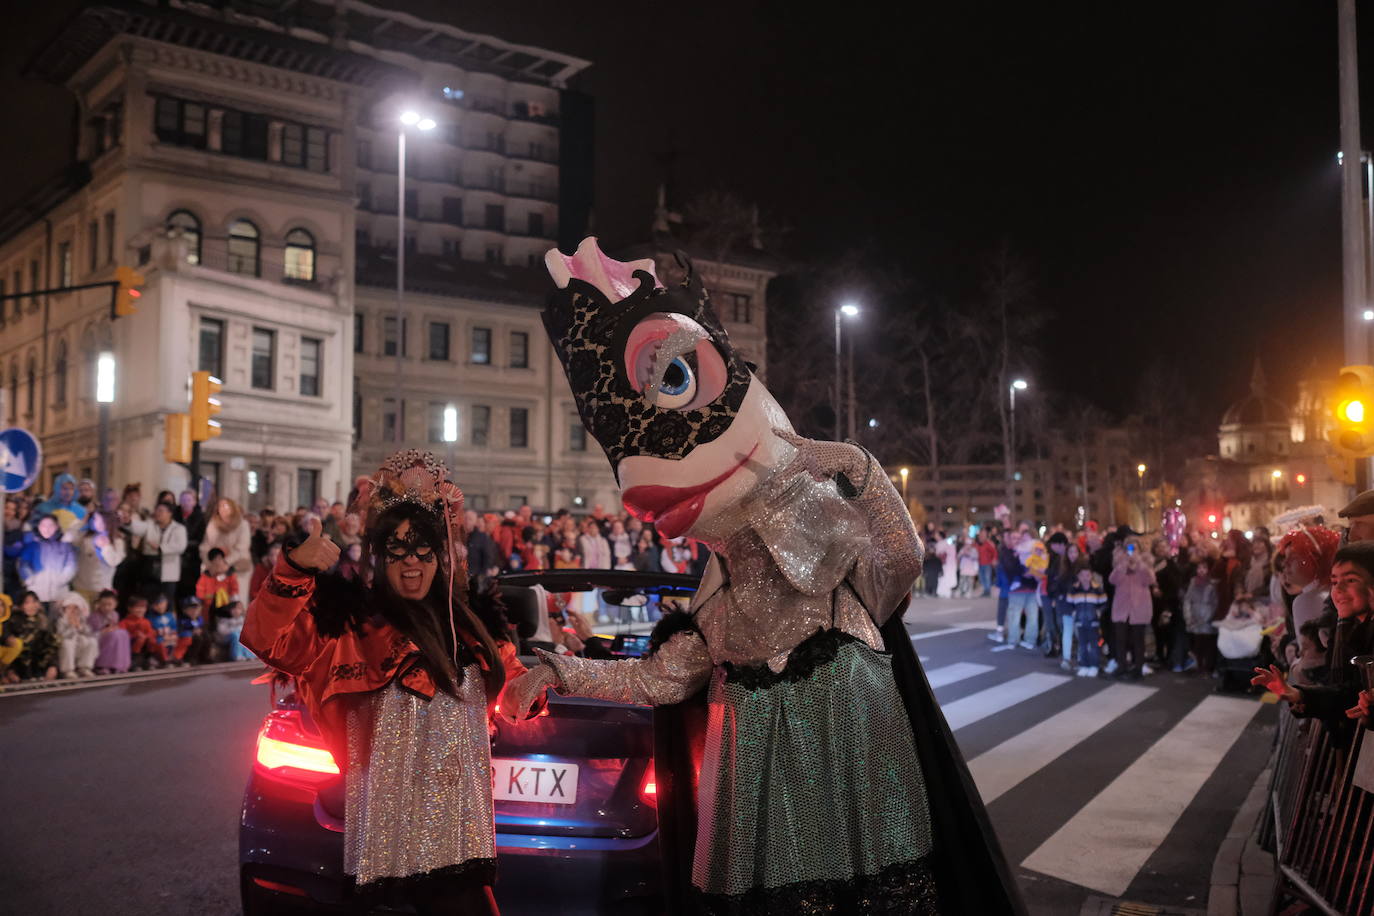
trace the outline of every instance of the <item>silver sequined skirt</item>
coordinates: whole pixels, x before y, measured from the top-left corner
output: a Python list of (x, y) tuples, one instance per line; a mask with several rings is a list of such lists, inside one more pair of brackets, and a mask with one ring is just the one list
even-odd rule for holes
[(344, 868), (361, 886), (382, 878), (400, 878), (447, 870), (474, 860), (495, 860), (495, 847), (489, 736), (483, 680), (477, 666), (467, 667), (456, 699), (440, 691), (428, 702), (393, 683), (373, 693), (348, 713), (348, 760)]
[[(933, 850), (925, 781), (916, 756), (911, 724), (891, 672), (891, 657), (833, 629), (799, 645), (781, 676), (762, 670), (717, 668), (710, 688), (708, 733), (700, 782), (700, 825), (692, 881), (704, 894), (728, 897), (828, 886), (895, 874), (919, 874), (920, 896), (933, 902), (934, 889), (921, 861)], [(908, 911), (927, 911), (922, 904)]]

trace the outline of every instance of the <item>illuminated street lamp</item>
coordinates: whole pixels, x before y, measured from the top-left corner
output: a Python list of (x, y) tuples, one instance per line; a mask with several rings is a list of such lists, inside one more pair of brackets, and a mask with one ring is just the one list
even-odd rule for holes
[(900, 468), (900, 473), (902, 488), (902, 495), (904, 504), (909, 508), (907, 490), (909, 472), (909, 468), (905, 467)]
[(405, 265), (405, 186), (406, 128), (411, 127), (426, 132), (436, 127), (434, 119), (408, 108), (399, 115), (400, 128), (397, 132), (398, 142), (397, 264), (395, 317), (396, 323), (396, 374), (395, 393), (397, 441), (404, 440), (403, 364), (402, 360), (404, 337), (403, 304)]
[(859, 307), (852, 303), (844, 303), (835, 310), (835, 371), (834, 402), (835, 406), (834, 441), (840, 441), (842, 437), (841, 407), (842, 403), (841, 338), (841, 317), (852, 319), (859, 314)]
[(109, 440), (110, 412), (115, 395), (115, 380), (116, 364), (114, 354), (108, 351), (103, 351), (97, 356), (96, 399), (99, 406), (97, 490), (97, 502), (102, 498), (107, 485)]
[(1009, 441), (1006, 448), (1004, 457), (1006, 469), (1007, 504), (1009, 509), (1014, 515), (1016, 510), (1014, 495), (1014, 478), (1013, 464), (1016, 445), (1015, 424), (1015, 414), (1016, 392), (1028, 390), (1029, 385), (1025, 379), (1017, 378), (1012, 381), (1009, 386), (1010, 406)]

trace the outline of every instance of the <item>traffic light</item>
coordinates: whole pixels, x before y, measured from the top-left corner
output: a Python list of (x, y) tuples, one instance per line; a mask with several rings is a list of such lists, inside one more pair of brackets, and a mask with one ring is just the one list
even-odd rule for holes
[(137, 311), (136, 304), (142, 293), (140, 288), (146, 280), (142, 274), (127, 266), (118, 266), (115, 271), (116, 284), (114, 298), (114, 317), (124, 317), (132, 315)]
[(1333, 399), (1334, 408), (1333, 413), (1334, 424), (1329, 435), (1329, 440), (1339, 454), (1346, 458), (1361, 458), (1374, 455), (1374, 365), (1353, 365), (1342, 368)]
[(192, 374), (192, 390), (190, 408), (190, 434), (193, 441), (202, 442), (221, 435), (220, 423), (213, 418), (221, 412), (221, 402), (214, 396), (222, 389), (222, 382), (207, 371), (197, 371)]
[(171, 463), (189, 464), (192, 456), (191, 417), (187, 414), (169, 414), (164, 416), (164, 459)]

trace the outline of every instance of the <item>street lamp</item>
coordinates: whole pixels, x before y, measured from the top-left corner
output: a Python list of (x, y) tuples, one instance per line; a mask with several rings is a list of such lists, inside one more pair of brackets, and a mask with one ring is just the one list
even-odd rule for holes
[(900, 473), (902, 488), (902, 495), (904, 504), (910, 510), (908, 499), (907, 491), (909, 472), (909, 468), (902, 466)]
[(434, 119), (408, 108), (399, 115), (400, 128), (397, 132), (398, 149), (397, 260), (395, 317), (396, 325), (396, 338), (395, 345), (396, 367), (395, 398), (397, 442), (404, 440), (403, 363), (402, 359), (405, 329), (403, 311), (405, 260), (405, 185), (406, 128), (413, 127), (421, 131), (427, 131), (436, 127)]
[(835, 379), (834, 392), (835, 414), (834, 426), (835, 430), (834, 441), (840, 441), (842, 436), (841, 409), (842, 400), (841, 395), (842, 376), (841, 365), (841, 318), (854, 318), (860, 313), (857, 305), (850, 303), (846, 303), (839, 306), (835, 311)]
[(1007, 500), (1009, 511), (1015, 514), (1013, 458), (1016, 440), (1015, 429), (1015, 413), (1016, 393), (1028, 389), (1028, 382), (1020, 377), (1012, 381), (1009, 386), (1010, 405), (1009, 440), (1004, 454), (1007, 482)]
[(97, 493), (97, 504), (102, 498), (107, 485), (110, 413), (115, 394), (115, 374), (116, 366), (114, 354), (108, 351), (102, 351), (97, 358), (96, 391), (96, 400), (99, 406)]
[(1146, 517), (1147, 514), (1143, 480), (1147, 470), (1147, 466), (1143, 463), (1139, 463), (1136, 468), (1138, 477), (1138, 490), (1140, 503), (1141, 519), (1141, 526), (1142, 530), (1147, 528), (1148, 524)]
[(449, 454), (450, 474), (457, 475), (454, 467), (456, 463), (455, 454), (456, 444), (459, 438), (458, 411), (455, 405), (449, 404), (443, 409), (442, 420), (442, 440), (449, 445)]

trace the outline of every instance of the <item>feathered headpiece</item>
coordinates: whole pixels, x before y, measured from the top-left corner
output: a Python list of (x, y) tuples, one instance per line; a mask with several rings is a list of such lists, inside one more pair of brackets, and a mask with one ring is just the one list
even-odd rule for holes
[(461, 514), (463, 506), (463, 492), (448, 478), (449, 470), (432, 452), (411, 449), (395, 453), (387, 459), (372, 477), (358, 477), (355, 484), (358, 493), (349, 510), (358, 514), (365, 528), (371, 525), (381, 513), (402, 502), (413, 503), (431, 513), (438, 522)]
[(1292, 530), (1281, 539), (1276, 556), (1280, 554), (1295, 556), (1299, 562), (1315, 579), (1324, 583), (1330, 580), (1335, 555), (1340, 547), (1340, 536), (1338, 532), (1324, 526), (1308, 526)]

